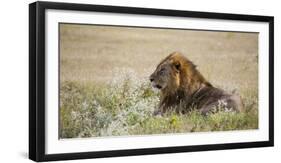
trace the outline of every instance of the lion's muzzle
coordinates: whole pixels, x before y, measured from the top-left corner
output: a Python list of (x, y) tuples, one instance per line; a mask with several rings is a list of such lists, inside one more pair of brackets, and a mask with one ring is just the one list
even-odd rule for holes
[(149, 79), (152, 85), (152, 87), (159, 89), (162, 89), (162, 86), (156, 83), (153, 77), (151, 75)]

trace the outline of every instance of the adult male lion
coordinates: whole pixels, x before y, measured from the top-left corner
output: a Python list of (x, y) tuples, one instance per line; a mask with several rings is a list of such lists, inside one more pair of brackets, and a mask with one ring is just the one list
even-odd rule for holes
[(164, 113), (169, 110), (174, 109), (178, 112), (184, 113), (192, 109), (197, 109), (204, 115), (215, 110), (219, 107), (219, 108), (224, 110), (241, 111), (243, 107), (242, 101), (239, 95), (233, 94), (228, 93), (223, 90), (213, 87), (201, 74), (196, 68), (196, 66), (188, 59), (178, 52), (174, 52), (161, 61), (154, 72), (150, 75), (150, 81), (152, 82), (152, 86), (156, 88), (161, 90), (160, 102), (158, 110), (156, 110), (156, 114), (160, 113)]

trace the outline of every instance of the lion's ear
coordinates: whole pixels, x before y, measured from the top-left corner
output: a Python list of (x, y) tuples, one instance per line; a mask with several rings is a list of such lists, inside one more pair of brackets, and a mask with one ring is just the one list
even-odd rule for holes
[(181, 67), (181, 66), (180, 62), (175, 62), (174, 65), (177, 71), (179, 72)]

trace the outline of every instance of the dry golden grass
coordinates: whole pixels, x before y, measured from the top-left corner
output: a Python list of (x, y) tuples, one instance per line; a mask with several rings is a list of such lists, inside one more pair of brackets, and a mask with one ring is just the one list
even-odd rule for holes
[(146, 77), (153, 71), (160, 60), (172, 52), (179, 51), (195, 63), (206, 78), (216, 85), (228, 83), (238, 88), (246, 82), (248, 86), (257, 87), (257, 77), (258, 71), (257, 67), (258, 45), (258, 34), (254, 33), (240, 33), (201, 31), (183, 30), (152, 29), (148, 28), (125, 28), (104, 26), (76, 25), (62, 24), (60, 28), (61, 36), (60, 44), (61, 48), (60, 54), (61, 58), (61, 81), (98, 82), (102, 83), (112, 78), (112, 74), (111, 70), (115, 68), (128, 68), (133, 69), (138, 73), (140, 77)]

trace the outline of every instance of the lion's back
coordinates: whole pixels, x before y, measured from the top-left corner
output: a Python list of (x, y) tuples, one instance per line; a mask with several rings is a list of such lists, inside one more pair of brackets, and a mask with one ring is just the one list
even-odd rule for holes
[(237, 94), (235, 94), (229, 93), (221, 89), (213, 87), (206, 87), (206, 88), (202, 90), (200, 94), (195, 97), (194, 96), (195, 101), (199, 101), (198, 102), (197, 106), (202, 113), (205, 114), (212, 111), (218, 111), (218, 109), (221, 109), (223, 111), (235, 111), (239, 112), (243, 111), (243, 103), (241, 97)]

